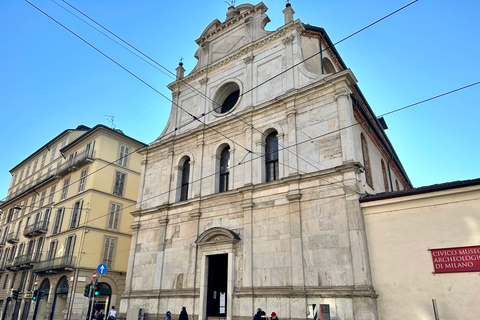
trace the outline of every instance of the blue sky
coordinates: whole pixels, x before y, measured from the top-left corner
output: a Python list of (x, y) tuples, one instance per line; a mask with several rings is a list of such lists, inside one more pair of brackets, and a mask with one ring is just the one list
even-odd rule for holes
[[(2, 0), (0, 4), (0, 104), (2, 112), (0, 134), (0, 199), (6, 196), (11, 177), (9, 170), (64, 129), (83, 124), (92, 127), (99, 123), (110, 125), (107, 115), (114, 116), (115, 127), (134, 138), (150, 144), (163, 130), (170, 111), (169, 102), (58, 25), (24, 1)], [(478, 14), (480, 7), (479, 0), (422, 0), (338, 45), (337, 49), (345, 62), (357, 77), (359, 86), (373, 109), (378, 115), (469, 84), (480, 81), (480, 51)], [(480, 116), (479, 102), (480, 84), (473, 87), (385, 117), (388, 127), (387, 133), (415, 187), (419, 186), (480, 177), (478, 162), (480, 157), (478, 120)], [(71, 4), (102, 24), (173, 72), (181, 57), (188, 74), (197, 62), (193, 55), (197, 48), (195, 41), (209, 23), (215, 19), (224, 20), (228, 4), (220, 0), (195, 1), (105, 0), (71, 0)], [(335, 42), (408, 3), (409, 1), (291, 0), (296, 18), (305, 23), (325, 28), (331, 39)], [(166, 87), (173, 79), (139, 59), (57, 5), (68, 6), (60, 0), (32, 0), (33, 3), (107, 54), (167, 96), (171, 94)], [(283, 24), (284, 0), (265, 0), (271, 22), (265, 27), (272, 31)]]

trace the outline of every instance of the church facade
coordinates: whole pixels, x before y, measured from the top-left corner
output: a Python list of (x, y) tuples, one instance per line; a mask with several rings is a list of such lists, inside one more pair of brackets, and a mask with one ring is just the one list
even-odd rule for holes
[(384, 131), (386, 124), (376, 118), (356, 83), (356, 78), (340, 57), (324, 29), (307, 25), (293, 18), (293, 8), (288, 4), (283, 12), (285, 24), (274, 31), (266, 31), (265, 26), (269, 21), (264, 3), (255, 5), (245, 4), (229, 7), (225, 21), (214, 20), (197, 39), (197, 66), (186, 76), (181, 63), (177, 69), (177, 80), (169, 85), (172, 92), (172, 110), (166, 127), (156, 141), (143, 151), (142, 174), (134, 221), (126, 284), (119, 311), (130, 319), (136, 319), (140, 308), (144, 310), (146, 319), (159, 319), (169, 309), (175, 318), (184, 305), (193, 319), (222, 318), (229, 320), (251, 319), (258, 307), (283, 319), (304, 319), (311, 316), (312, 305), (327, 304), (332, 319), (378, 319), (376, 290), (373, 285), (364, 222), (359, 200), (362, 194), (409, 189), (412, 185)]

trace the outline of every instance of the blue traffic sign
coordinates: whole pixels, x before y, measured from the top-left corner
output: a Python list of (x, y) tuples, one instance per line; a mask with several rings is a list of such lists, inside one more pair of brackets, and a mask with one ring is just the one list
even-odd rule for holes
[(99, 266), (98, 264), (97, 271), (100, 274), (104, 274), (106, 273), (108, 268), (107, 267), (105, 264), (100, 264)]

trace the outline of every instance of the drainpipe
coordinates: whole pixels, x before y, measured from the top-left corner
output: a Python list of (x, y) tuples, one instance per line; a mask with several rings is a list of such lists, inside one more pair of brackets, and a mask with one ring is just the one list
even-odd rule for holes
[(321, 74), (324, 74), (323, 56), (322, 43), (323, 37), (324, 39), (324, 35), (322, 32), (322, 35), (319, 41), (320, 58), (321, 68)]

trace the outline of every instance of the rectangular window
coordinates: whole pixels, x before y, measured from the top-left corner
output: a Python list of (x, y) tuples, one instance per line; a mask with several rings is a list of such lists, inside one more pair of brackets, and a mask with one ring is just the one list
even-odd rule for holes
[(117, 171), (116, 174), (114, 187), (113, 192), (114, 195), (123, 196), (124, 191), (124, 187), (126, 176), (126, 174)]
[(32, 271), (31, 270), (27, 286), (27, 291), (33, 291), (33, 287), (34, 281), (36, 277), (34, 272)]
[(85, 149), (87, 158), (93, 158), (94, 150), (95, 141), (92, 141), (92, 142), (86, 145)]
[(19, 180), (20, 181), (22, 181), (24, 172), (24, 169), (22, 169), (20, 173)]
[(15, 284), (17, 273), (14, 273), (12, 279), (10, 286), (11, 289), (13, 289)]
[(26, 199), (23, 204), (22, 206), (21, 213), (22, 217), (26, 212), (26, 211), (28, 199)]
[(52, 203), (53, 202), (55, 193), (56, 185), (53, 185), (50, 190), (50, 194), (49, 196), (48, 203)]
[(65, 250), (64, 257), (73, 257), (75, 242), (75, 235), (74, 235), (67, 237), (65, 244)]
[(47, 190), (46, 189), (42, 191), (38, 206), (40, 209), (43, 205), (45, 200)]
[(35, 159), (34, 164), (33, 162), (32, 174), (36, 172), (37, 167), (38, 163), (38, 159), (39, 158)]
[(40, 168), (43, 168), (44, 167), (47, 155), (47, 153), (44, 153), (42, 156), (41, 165), (40, 163)]
[(120, 145), (120, 147), (118, 159), (118, 163), (120, 166), (127, 167), (127, 163), (128, 157), (130, 151), (129, 147), (122, 145)]
[(36, 198), (36, 197), (35, 193), (32, 197), (32, 199), (30, 205), (29, 212), (32, 212), (34, 210)]
[(118, 229), (118, 225), (120, 212), (122, 206), (120, 205), (122, 204), (115, 203), (111, 203), (109, 215), (107, 228), (109, 229), (116, 230)]
[(13, 246), (11, 249), (10, 254), (8, 258), (8, 261), (13, 261), (14, 258), (16, 253), (17, 246)]
[(43, 237), (38, 240), (37, 245), (33, 259), (34, 262), (36, 262), (40, 261), (42, 254), (42, 252), (45, 240), (45, 237)]
[(12, 181), (12, 186), (16, 184), (17, 174), (15, 174)]
[(30, 172), (31, 165), (30, 162), (27, 166), (26, 173), (25, 172), (25, 177), (28, 177)]
[(50, 163), (51, 161), (52, 163), (55, 158), (56, 150), (57, 146), (54, 146), (51, 151)]
[(70, 177), (69, 177), (64, 180), (64, 183), (61, 196), (61, 200), (62, 200), (66, 199), (68, 193), (68, 189), (70, 180)]
[(8, 273), (5, 277), (4, 283), (2, 289), (6, 289), (7, 284), (9, 276), (9, 275)]
[(47, 170), (47, 177), (50, 176), (52, 168), (52, 166), (49, 166)]
[(52, 228), (52, 235), (59, 233), (61, 231), (61, 227), (62, 225), (64, 212), (65, 208), (62, 208), (58, 209), (55, 215), (55, 216)]
[(82, 200), (75, 202), (74, 206), (72, 209), (70, 222), (69, 227), (70, 229), (78, 227), (81, 215), (82, 208), (83, 204), (83, 200)]
[(105, 237), (104, 242), (104, 249), (102, 259), (102, 263), (106, 264), (109, 269), (112, 268), (114, 255), (116, 238)]
[(26, 282), (27, 278), (28, 271), (23, 271), (21, 275), (19, 287), (17, 288), (19, 288), (19, 292), (24, 292)]
[(47, 254), (47, 260), (51, 260), (55, 259), (56, 255), (56, 252), (58, 241), (56, 240), (50, 242), (49, 247)]
[(62, 140), (60, 149), (62, 149), (66, 144), (67, 140), (65, 139), (63, 140)]
[(86, 168), (81, 171), (81, 176), (79, 182), (79, 186), (78, 191), (79, 193), (85, 190), (86, 178), (87, 178), (88, 168)]

